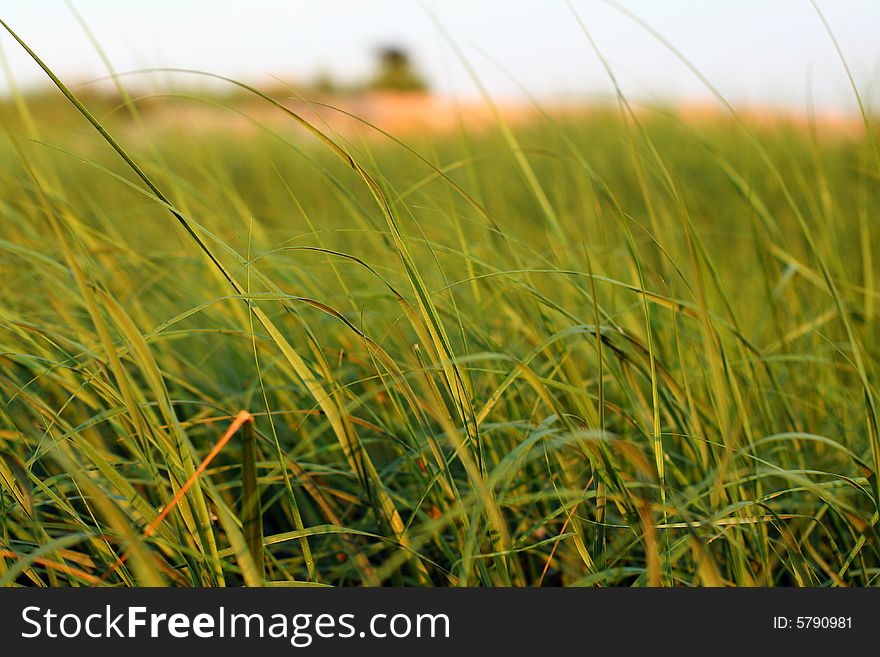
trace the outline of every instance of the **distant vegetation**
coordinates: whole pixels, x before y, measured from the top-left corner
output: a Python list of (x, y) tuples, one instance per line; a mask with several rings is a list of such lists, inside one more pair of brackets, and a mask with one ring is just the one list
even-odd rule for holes
[(375, 91), (388, 91), (406, 93), (423, 93), (428, 91), (428, 84), (413, 62), (408, 52), (403, 48), (396, 46), (386, 46), (375, 50), (376, 64), (374, 73), (367, 80), (352, 84), (338, 81), (329, 71), (321, 71), (307, 86), (315, 93), (327, 95), (347, 95)]
[(421, 75), (417, 72), (406, 51), (395, 47), (389, 47), (379, 50), (379, 67), (376, 75), (370, 84), (370, 88), (376, 90), (410, 92), (422, 92), (427, 90), (427, 84)]

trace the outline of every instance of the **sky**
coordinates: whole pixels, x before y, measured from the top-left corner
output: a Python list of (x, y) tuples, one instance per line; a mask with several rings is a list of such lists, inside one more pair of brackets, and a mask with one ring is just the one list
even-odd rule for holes
[[(524, 90), (541, 98), (610, 98), (613, 88), (573, 12), (584, 22), (629, 98), (650, 102), (706, 103), (711, 97), (700, 81), (656, 39), (629, 18), (601, 0), (495, 0), (149, 0), (72, 0), (119, 72), (152, 67), (196, 68), (254, 83), (270, 83), (273, 76), (305, 81), (324, 71), (345, 82), (363, 79), (372, 69), (376, 48), (390, 44), (406, 46), (436, 92), (469, 99), (479, 92), (449, 40), (453, 40), (490, 94), (497, 100), (521, 98)], [(808, 0), (619, 0), (674, 45), (734, 104), (850, 111), (856, 106), (844, 69), (818, 16)], [(64, 0), (0, 0), (0, 15), (67, 83), (78, 84), (106, 74), (106, 68)], [(880, 0), (818, 0), (864, 96), (876, 107), (880, 105), (877, 84), (880, 73)], [(45, 76), (5, 32), (0, 44), (16, 84), (26, 89), (45, 83)], [(0, 74), (0, 93), (9, 93), (8, 78)]]

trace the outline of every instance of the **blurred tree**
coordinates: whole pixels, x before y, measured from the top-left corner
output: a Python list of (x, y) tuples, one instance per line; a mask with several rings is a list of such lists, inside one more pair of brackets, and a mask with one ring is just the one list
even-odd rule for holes
[(378, 51), (379, 61), (378, 72), (370, 84), (370, 88), (376, 90), (386, 90), (416, 92), (423, 92), (427, 90), (427, 85), (424, 79), (414, 68), (406, 51), (397, 47), (384, 47)]
[(318, 93), (328, 95), (339, 93), (340, 88), (333, 76), (327, 70), (322, 70), (317, 75), (312, 82), (311, 87)]

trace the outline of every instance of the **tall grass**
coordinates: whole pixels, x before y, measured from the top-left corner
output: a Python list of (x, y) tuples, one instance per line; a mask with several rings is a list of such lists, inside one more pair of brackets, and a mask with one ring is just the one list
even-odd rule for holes
[[(367, 124), (343, 135), (293, 112), (287, 100), (226, 80), (258, 105), (177, 92), (138, 99), (118, 83), (119, 105), (68, 88), (46, 68), (61, 93), (55, 99), (15, 97), (0, 108), (3, 131), (0, 333), (0, 583), (7, 585), (684, 585), (871, 585), (878, 572), (876, 412), (877, 305), (874, 216), (880, 207), (874, 121), (868, 111), (858, 132), (838, 135), (821, 124), (762, 126), (735, 115), (692, 122), (662, 108), (637, 108), (621, 95), (618, 107), (575, 115), (536, 112), (532, 122), (477, 130), (461, 125), (457, 134), (393, 136)], [(207, 105), (225, 107), (229, 128), (211, 132), (169, 128), (149, 119), (157, 105), (172, 112)]]

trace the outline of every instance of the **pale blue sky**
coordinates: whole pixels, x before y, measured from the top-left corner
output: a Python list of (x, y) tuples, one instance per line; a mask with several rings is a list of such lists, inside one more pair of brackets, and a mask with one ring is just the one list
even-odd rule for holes
[[(437, 90), (467, 97), (475, 94), (473, 85), (423, 7), (430, 7), (457, 41), (492, 94), (499, 99), (518, 96), (516, 84), (492, 60), (496, 61), (531, 92), (544, 97), (576, 95), (608, 96), (609, 83), (564, 0), (426, 0), (423, 5), (411, 0), (149, 0), (73, 0), (120, 71), (159, 65), (196, 68), (252, 81), (268, 81), (270, 73), (305, 80), (322, 68), (343, 79), (357, 79), (369, 71), (374, 48), (387, 42), (407, 45)], [(678, 47), (734, 102), (805, 107), (809, 93), (819, 109), (851, 109), (854, 103), (842, 68), (818, 18), (807, 0), (620, 0)], [(571, 0), (621, 80), (626, 93), (634, 98), (702, 101), (709, 96), (689, 71), (643, 30), (600, 0)], [(64, 79), (74, 83), (104, 74), (101, 62), (62, 0), (0, 0), (0, 14)], [(874, 99), (880, 61), (880, 0), (819, 0), (864, 93)], [(0, 41), (18, 83), (30, 87), (43, 76), (5, 33)]]

